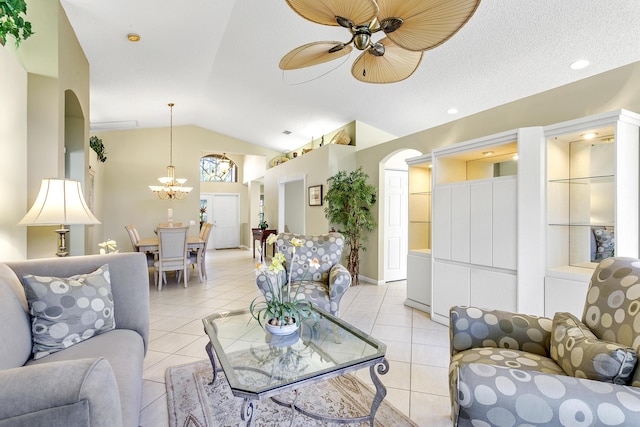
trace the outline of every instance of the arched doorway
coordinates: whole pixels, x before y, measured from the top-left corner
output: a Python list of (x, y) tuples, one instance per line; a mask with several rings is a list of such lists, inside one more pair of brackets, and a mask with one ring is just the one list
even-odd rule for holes
[(383, 190), (383, 201), (379, 215), (382, 220), (382, 239), (384, 243), (380, 248), (383, 252), (382, 258), (384, 263), (383, 274), (383, 282), (405, 280), (407, 276), (408, 232), (408, 167), (405, 160), (423, 154), (415, 149), (406, 149), (391, 154), (382, 161), (383, 171), (380, 186)]

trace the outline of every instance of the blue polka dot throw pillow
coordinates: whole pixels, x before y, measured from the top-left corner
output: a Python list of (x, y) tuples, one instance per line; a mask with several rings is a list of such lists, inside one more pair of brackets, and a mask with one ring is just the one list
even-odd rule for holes
[(64, 349), (115, 327), (113, 299), (108, 265), (106, 264), (91, 273), (64, 278), (29, 275), (23, 276), (32, 323), (33, 348), (34, 360)]

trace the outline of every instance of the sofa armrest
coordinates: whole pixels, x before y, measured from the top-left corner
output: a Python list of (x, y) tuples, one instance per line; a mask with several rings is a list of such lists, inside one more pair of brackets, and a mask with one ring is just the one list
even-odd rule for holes
[(458, 391), (453, 414), (454, 426), (494, 425), (495, 416), (502, 420), (509, 420), (509, 425), (640, 425), (640, 403), (638, 388), (567, 376), (482, 364), (471, 363), (460, 366), (458, 377)]
[(0, 426), (23, 426), (53, 425), (105, 427), (114, 426), (122, 426), (122, 419), (118, 387), (112, 369), (106, 359), (98, 358), (46, 363), (9, 369), (0, 371)]
[(331, 269), (329, 273), (329, 284), (330, 300), (338, 302), (350, 286), (352, 281), (350, 273), (346, 267), (341, 264), (335, 264)]
[(149, 332), (149, 272), (145, 253), (117, 253), (107, 255), (94, 255), (9, 262), (6, 263), (22, 281), (24, 275), (29, 274), (44, 276), (67, 277), (78, 274), (90, 273), (105, 264), (109, 264), (109, 268), (112, 292), (114, 300), (114, 314), (117, 329), (130, 329), (139, 333), (143, 338), (146, 354)]
[(490, 347), (520, 350), (545, 356), (549, 355), (552, 320), (548, 318), (496, 310), (489, 310), (473, 307), (454, 306), (450, 310), (450, 321), (449, 325), (450, 341), (450, 352), (452, 356), (459, 352), (472, 348)]

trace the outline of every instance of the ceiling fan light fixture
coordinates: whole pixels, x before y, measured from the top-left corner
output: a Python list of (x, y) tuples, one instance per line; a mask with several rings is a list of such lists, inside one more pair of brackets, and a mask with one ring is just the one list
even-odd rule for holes
[(340, 43), (330, 48), (328, 52), (330, 53), (334, 53), (339, 51), (345, 48), (345, 44), (344, 43)]
[(354, 42), (354, 46), (359, 50), (365, 50), (368, 46), (370, 42), (370, 38), (371, 34), (370, 30), (368, 26), (361, 26), (356, 28), (356, 32), (355, 32), (353, 40)]
[(350, 29), (354, 27), (354, 24), (350, 19), (339, 16), (336, 16), (336, 22), (341, 26), (345, 28)]
[(381, 43), (375, 43), (373, 44), (372, 44), (369, 50), (369, 53), (374, 56), (378, 57), (383, 56), (385, 52), (385, 48), (383, 44)]
[(387, 34), (392, 32), (398, 29), (403, 24), (404, 20), (400, 18), (394, 17), (384, 18), (380, 23), (380, 29)]
[[(347, 42), (315, 42), (296, 48), (285, 55), (280, 62), (280, 69), (287, 70), (306, 67), (330, 61), (345, 55), (354, 47), (363, 52), (352, 65), (352, 76), (365, 83), (392, 83), (401, 81), (412, 75), (421, 61), (423, 52), (441, 45), (455, 35), (472, 17), (482, 0), (320, 0), (285, 0), (294, 11), (304, 18), (315, 23), (331, 26), (339, 26), (349, 29), (352, 38)], [(378, 42), (384, 46), (380, 47), (372, 42), (371, 35), (382, 30), (387, 36)]]

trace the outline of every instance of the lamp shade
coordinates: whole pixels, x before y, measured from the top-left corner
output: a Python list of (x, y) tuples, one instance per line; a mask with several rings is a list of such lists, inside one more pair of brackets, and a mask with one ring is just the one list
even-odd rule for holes
[(100, 222), (93, 214), (88, 207), (84, 199), (80, 182), (71, 180), (57, 179), (43, 179), (41, 185), (39, 193), (33, 205), (18, 225), (59, 225), (100, 224)]

